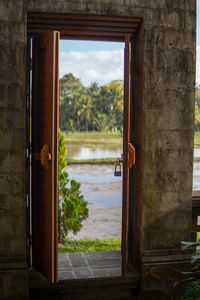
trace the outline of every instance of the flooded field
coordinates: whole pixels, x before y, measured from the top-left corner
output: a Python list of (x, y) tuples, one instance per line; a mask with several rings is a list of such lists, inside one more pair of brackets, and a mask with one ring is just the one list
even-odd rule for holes
[(83, 146), (76, 144), (71, 144), (67, 145), (67, 153), (66, 158), (79, 159), (88, 159), (111, 158), (113, 157), (120, 158), (122, 153), (122, 147), (121, 147), (114, 145), (110, 146), (106, 145), (95, 145), (95, 147), (89, 147)]
[(69, 174), (69, 177), (78, 181), (81, 183), (81, 191), (84, 196), (85, 200), (88, 201), (89, 215), (88, 219), (83, 222), (83, 227), (77, 235), (69, 234), (69, 237), (75, 239), (82, 239), (89, 238), (93, 239), (97, 238), (97, 237), (101, 239), (106, 238), (112, 238), (121, 237), (121, 224), (122, 202), (122, 177), (114, 177), (114, 165), (69, 165), (66, 169)]
[(193, 172), (193, 190), (200, 190), (200, 163), (199, 161), (194, 163)]
[[(98, 237), (99, 239), (121, 237), (121, 224), (122, 202), (122, 177), (114, 177), (114, 165), (70, 165), (66, 168), (70, 178), (81, 182), (81, 191), (87, 201), (88, 201), (89, 215), (88, 219), (83, 222), (83, 227), (77, 235), (69, 234), (69, 237), (73, 239), (83, 239), (87, 238), (94, 239)], [(195, 162), (194, 165), (193, 190), (200, 190), (200, 162)]]
[[(88, 201), (89, 215), (88, 219), (83, 222), (83, 227), (77, 235), (70, 234), (69, 237), (73, 239), (82, 239), (89, 238), (93, 239), (97, 238), (108, 238), (121, 237), (122, 192), (122, 177), (114, 177), (114, 165), (86, 165), (68, 165), (66, 169), (71, 179), (75, 179), (81, 183), (81, 191), (86, 201)], [(117, 157), (121, 157), (122, 150), (120, 146), (116, 147), (109, 147), (105, 145), (101, 145), (93, 147), (84, 147), (80, 145), (70, 145), (72, 146), (67, 148), (69, 158), (79, 159), (98, 158)], [(200, 190), (200, 162), (194, 162), (193, 183), (193, 190)], [(200, 157), (200, 148), (194, 148), (194, 157)]]

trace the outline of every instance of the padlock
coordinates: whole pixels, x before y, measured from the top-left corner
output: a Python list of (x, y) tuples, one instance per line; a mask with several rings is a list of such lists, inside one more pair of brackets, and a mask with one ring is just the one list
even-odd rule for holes
[(120, 177), (121, 175), (121, 164), (120, 163), (116, 163), (115, 166), (114, 176)]

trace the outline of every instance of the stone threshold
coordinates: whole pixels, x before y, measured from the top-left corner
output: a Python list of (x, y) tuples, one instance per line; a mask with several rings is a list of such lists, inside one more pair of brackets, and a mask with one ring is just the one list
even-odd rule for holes
[(61, 280), (75, 279), (90, 278), (95, 278), (102, 277), (100, 278), (110, 277), (121, 276), (121, 251), (105, 251), (103, 252), (71, 253), (63, 254), (59, 254), (58, 259), (58, 279)]

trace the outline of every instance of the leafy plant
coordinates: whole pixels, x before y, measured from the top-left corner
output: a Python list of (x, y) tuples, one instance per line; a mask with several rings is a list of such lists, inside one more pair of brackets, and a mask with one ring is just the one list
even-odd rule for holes
[(81, 193), (80, 188), (81, 184), (74, 180), (70, 180), (67, 172), (63, 170), (65, 168), (66, 164), (64, 157), (66, 150), (65, 142), (64, 137), (59, 129), (59, 157), (58, 180), (59, 191), (58, 216), (58, 239), (59, 243), (63, 243), (67, 235), (70, 230), (75, 234), (81, 229), (83, 220), (87, 219), (88, 215), (87, 201), (85, 201), (83, 196)]
[[(200, 262), (199, 264), (200, 258), (200, 252), (197, 251), (191, 258), (191, 264), (197, 263), (196, 264), (190, 271), (185, 271), (185, 272), (169, 267), (154, 267), (147, 273), (159, 279), (164, 278), (166, 278), (175, 281), (175, 286), (182, 283), (185, 284), (189, 284), (188, 288), (185, 294), (181, 299), (198, 299), (200, 298), (195, 298), (200, 296)], [(192, 247), (196, 247), (200, 245), (200, 240), (196, 242), (192, 242), (182, 241), (181, 244), (181, 250), (185, 250)], [(187, 231), (196, 233), (200, 232), (200, 225), (196, 225), (194, 226), (190, 226), (183, 229), (183, 232), (187, 232)]]

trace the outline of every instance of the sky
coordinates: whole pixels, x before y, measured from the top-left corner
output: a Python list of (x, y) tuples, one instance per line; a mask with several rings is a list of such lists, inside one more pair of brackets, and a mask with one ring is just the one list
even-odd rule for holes
[(61, 40), (60, 43), (60, 77), (68, 73), (72, 73), (79, 78), (84, 86), (90, 86), (92, 82), (96, 82), (100, 85), (106, 84), (113, 80), (123, 80), (123, 55), (124, 43), (116, 42), (107, 42), (85, 41)]
[[(96, 82), (100, 85), (106, 84), (113, 80), (123, 80), (123, 75), (124, 63), (123, 59), (124, 47), (124, 43), (116, 42), (107, 42), (85, 41), (61, 40), (60, 43), (60, 77), (68, 73), (72, 73), (81, 80), (82, 84), (86, 86), (90, 86), (92, 82)], [(196, 43), (197, 47), (196, 56), (196, 83), (200, 85), (200, 0), (197, 0), (197, 38)]]

